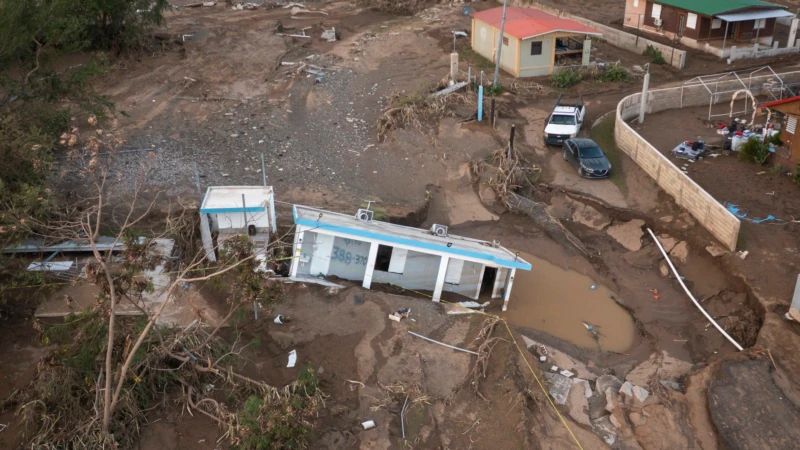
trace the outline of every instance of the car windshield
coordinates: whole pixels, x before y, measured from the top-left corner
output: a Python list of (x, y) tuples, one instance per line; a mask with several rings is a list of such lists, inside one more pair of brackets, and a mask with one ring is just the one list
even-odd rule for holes
[(581, 158), (591, 159), (592, 158), (600, 158), (604, 156), (603, 152), (599, 147), (593, 146), (589, 146), (587, 147), (580, 147), (579, 149)]
[(557, 125), (575, 125), (575, 117), (570, 115), (553, 114), (549, 123)]

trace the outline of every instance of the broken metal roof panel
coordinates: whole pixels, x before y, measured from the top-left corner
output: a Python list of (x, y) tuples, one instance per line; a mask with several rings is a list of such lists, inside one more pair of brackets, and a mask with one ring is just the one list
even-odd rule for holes
[(271, 186), (215, 186), (208, 188), (201, 207), (200, 212), (204, 214), (223, 213), (238, 213), (243, 212), (242, 196), (244, 193), (244, 200), (247, 207), (246, 212), (262, 212), (266, 211), (273, 194), (273, 190)]
[[(59, 252), (92, 252), (92, 247), (88, 240), (70, 240), (55, 244), (46, 244), (44, 240), (40, 239), (23, 240), (19, 245), (7, 247), (3, 249), (3, 253), (36, 253)], [(95, 245), (98, 251), (122, 251), (125, 245), (121, 238), (118, 242), (115, 237), (107, 237), (101, 236), (96, 239)]]
[(310, 231), (328, 231), (348, 235), (358, 239), (368, 239), (406, 246), (423, 252), (430, 251), (449, 254), (458, 257), (477, 260), (489, 265), (527, 270), (531, 270), (531, 265), (504, 247), (485, 241), (452, 235), (441, 237), (431, 234), (428, 230), (403, 226), (375, 220), (367, 222), (358, 220), (355, 216), (337, 213), (299, 205), (293, 205), (294, 224), (308, 227)]
[(776, 18), (785, 17), (793, 17), (796, 15), (783, 9), (770, 9), (768, 10), (761, 10), (740, 12), (725, 14), (720, 14), (716, 16), (718, 18), (728, 22), (739, 22), (749, 20)]

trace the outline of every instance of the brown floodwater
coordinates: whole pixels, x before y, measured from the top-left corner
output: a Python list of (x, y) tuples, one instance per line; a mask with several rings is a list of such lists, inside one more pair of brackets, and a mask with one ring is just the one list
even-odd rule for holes
[[(615, 294), (605, 287), (596, 283), (590, 278), (577, 272), (569, 271), (529, 254), (520, 253), (521, 257), (531, 263), (532, 271), (517, 270), (507, 311), (501, 314), (510, 324), (541, 331), (583, 347), (618, 352), (623, 352), (632, 346), (635, 334), (635, 325), (629, 313), (612, 298)], [(593, 335), (585, 324), (592, 326), (597, 335)]]

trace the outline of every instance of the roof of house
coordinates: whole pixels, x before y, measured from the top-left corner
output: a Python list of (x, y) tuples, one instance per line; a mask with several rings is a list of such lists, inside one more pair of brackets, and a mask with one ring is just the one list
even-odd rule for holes
[[(603, 35), (600, 31), (586, 26), (576, 21), (558, 17), (534, 8), (508, 7), (506, 13), (506, 19), (504, 33), (519, 39), (526, 39), (554, 32), (563, 32), (583, 34)], [(473, 18), (487, 23), (499, 29), (502, 21), (502, 7), (497, 7), (472, 14)]]
[(452, 235), (444, 237), (436, 236), (427, 230), (409, 227), (376, 220), (365, 222), (358, 219), (353, 215), (342, 214), (294, 204), (293, 213), (295, 224), (310, 228), (306, 231), (328, 231), (351, 236), (356, 239), (376, 240), (390, 244), (396, 244), (415, 249), (421, 252), (431, 251), (450, 254), (456, 257), (479, 260), (492, 265), (527, 270), (532, 269), (529, 263), (503, 247), (490, 242)]
[(244, 195), (244, 200), (247, 212), (265, 212), (273, 193), (272, 186), (214, 186), (208, 188), (201, 206), (200, 212), (204, 214), (233, 213), (239, 213), (243, 212), (242, 196)]
[(723, 13), (747, 9), (751, 8), (756, 9), (786, 9), (783, 6), (759, 0), (704, 0), (700, 1), (694, 0), (657, 0), (656, 3), (667, 5), (708, 16), (712, 16)]
[(797, 97), (792, 97), (762, 104), (761, 106), (767, 108), (789, 103), (796, 101), (800, 101), (800, 96), (795, 96)]

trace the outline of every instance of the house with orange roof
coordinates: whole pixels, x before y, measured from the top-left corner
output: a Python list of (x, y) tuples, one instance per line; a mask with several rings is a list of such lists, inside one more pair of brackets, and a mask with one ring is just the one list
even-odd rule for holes
[(471, 44), (474, 51), (494, 63), (498, 44), (502, 38), (502, 49), (500, 59), (500, 68), (517, 77), (533, 77), (553, 74), (555, 65), (590, 65), (591, 43), (590, 36), (602, 36), (601, 32), (573, 20), (564, 19), (534, 8), (508, 7), (503, 35), (500, 34), (503, 10), (501, 6), (472, 14), (472, 25)]

